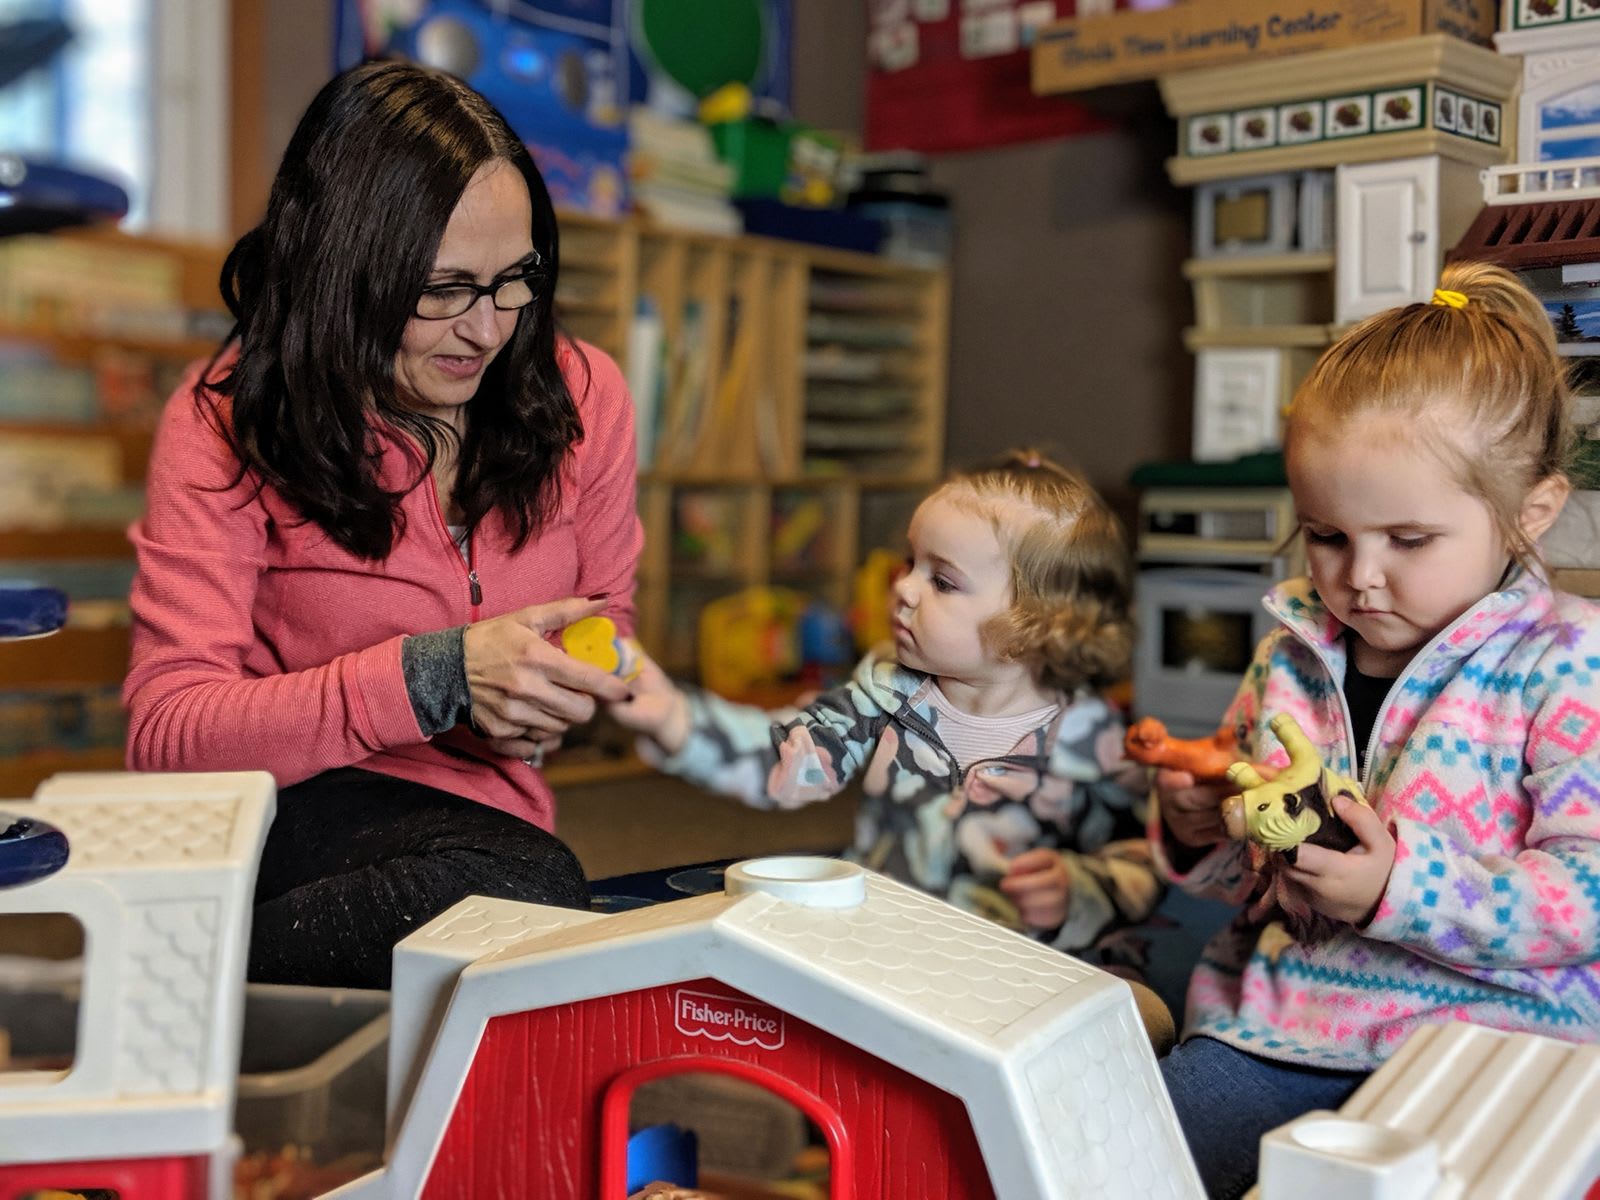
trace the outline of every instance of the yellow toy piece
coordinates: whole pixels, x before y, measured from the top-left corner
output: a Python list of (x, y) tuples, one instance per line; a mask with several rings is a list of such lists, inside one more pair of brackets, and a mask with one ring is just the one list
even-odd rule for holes
[(1278, 713), (1269, 724), (1290, 757), (1290, 764), (1269, 781), (1251, 763), (1239, 762), (1227, 768), (1227, 779), (1244, 791), (1224, 802), (1222, 814), (1230, 836), (1245, 838), (1269, 850), (1286, 852), (1307, 841), (1341, 850), (1349, 849), (1357, 840), (1332, 811), (1333, 798), (1342, 793), (1363, 804), (1367, 803), (1359, 783), (1326, 768), (1317, 750), (1292, 716)]
[(753, 103), (753, 96), (748, 86), (738, 82), (730, 82), (715, 90), (701, 100), (698, 111), (699, 120), (707, 126), (743, 119), (751, 114)]
[(635, 638), (620, 636), (614, 622), (609, 617), (594, 615), (583, 618), (562, 630), (561, 639), (562, 648), (568, 655), (627, 681), (635, 679), (643, 668), (641, 649)]
[(863, 654), (892, 639), (891, 612), (894, 603), (892, 594), (895, 578), (905, 561), (905, 554), (885, 549), (873, 549), (854, 574), (849, 619), (857, 650)]
[(797, 626), (808, 602), (806, 596), (786, 588), (752, 587), (707, 603), (701, 610), (699, 626), (699, 662), (701, 683), (716, 694), (739, 700), (750, 700), (797, 671), (801, 664)]

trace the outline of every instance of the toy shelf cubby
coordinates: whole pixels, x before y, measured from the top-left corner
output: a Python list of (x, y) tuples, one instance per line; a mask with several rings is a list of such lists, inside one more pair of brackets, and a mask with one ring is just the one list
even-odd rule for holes
[[(853, 573), (869, 548), (898, 544), (904, 530), (862, 520), (883, 495), (912, 503), (942, 471), (949, 287), (944, 273), (862, 255), (771, 239), (679, 232), (634, 221), (603, 222), (580, 218), (589, 262), (621, 265), (609, 292), (617, 308), (570, 310), (558, 290), (558, 314), (582, 335), (596, 319), (626, 324), (619, 358), (634, 390), (642, 445), (639, 506), (646, 536), (637, 596), (638, 633), (644, 645), (673, 675), (694, 676), (699, 662), (698, 612), (707, 602), (749, 587), (780, 586), (847, 609)], [(638, 338), (640, 322), (654, 330), (650, 338)]]
[(1187, 260), (1182, 271), (1192, 286), (1197, 324), (1185, 332), (1186, 343), (1191, 350), (1212, 347), (1278, 345), (1300, 347), (1321, 347), (1329, 343), (1329, 327), (1334, 318), (1333, 291), (1334, 256), (1330, 251), (1262, 256), (1206, 257)]

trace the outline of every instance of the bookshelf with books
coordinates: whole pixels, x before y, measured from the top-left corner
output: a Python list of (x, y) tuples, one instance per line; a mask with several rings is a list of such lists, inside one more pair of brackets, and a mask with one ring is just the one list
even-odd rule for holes
[(617, 230), (619, 238), (637, 237), (639, 270), (635, 314), (625, 367), (638, 411), (641, 447), (640, 505), (647, 545), (639, 573), (638, 615), (640, 639), (673, 675), (694, 676), (699, 662), (698, 612), (709, 602), (746, 588), (769, 585), (793, 590), (847, 611), (855, 567), (878, 544), (898, 545), (904, 528), (876, 535), (866, 517), (888, 503), (903, 512), (942, 470), (949, 285), (945, 274), (861, 255), (755, 237), (727, 237), (641, 225)]
[(0, 580), (31, 580), (63, 588), (71, 600), (66, 628), (43, 640), (0, 643), (0, 796), (28, 795), (40, 781), (59, 771), (117, 769), (121, 764), (125, 725), (118, 697), (128, 658), (127, 596), (134, 563), (124, 529), (142, 508), (144, 476), (159, 408), (187, 364), (210, 353), (229, 324), (216, 290), (225, 248), (136, 237), (99, 229), (0, 239)]

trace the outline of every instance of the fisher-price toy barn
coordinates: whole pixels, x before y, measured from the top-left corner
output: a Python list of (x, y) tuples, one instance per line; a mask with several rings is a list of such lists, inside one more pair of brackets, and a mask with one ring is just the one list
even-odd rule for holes
[[(707, 1072), (756, 1084), (805, 1113), (828, 1143), (830, 1200), (1051, 1200), (1069, 1197), (1199, 1197), (1202, 1192), (1130, 991), (1113, 977), (854, 865), (825, 858), (755, 859), (729, 868), (724, 892), (605, 916), (471, 896), (397, 945), (390, 1017), (387, 1164), (329, 1194), (330, 1200), (475, 1197), (623, 1200), (631, 1099), (653, 1081)], [(87, 933), (77, 1057), (70, 1072), (0, 1073), (0, 1200), (21, 1200), (45, 1189), (108, 1189), (120, 1200), (222, 1200), (230, 1194), (230, 1124), (238, 1050), (250, 884), (273, 802), (268, 775), (58, 775), (29, 802), (5, 802), (12, 821), (44, 820), (71, 839), (71, 857), (51, 873), (0, 891), (0, 913), (69, 912)], [(1455, 1023), (1418, 1033), (1336, 1113), (1308, 1113), (1264, 1138), (1259, 1200), (1593, 1200), (1600, 1195), (1600, 1049)], [(181, 850), (158, 831), (184, 830)]]
[(1193, 1197), (1202, 1193), (1130, 992), (1115, 978), (849, 863), (820, 859), (766, 859), (730, 868), (726, 892), (605, 916), (478, 898), (463, 901), (396, 947), (391, 1026), (391, 1145), (386, 1168), (334, 1193), (343, 1199), (424, 1195), (431, 1198), (524, 1195), (556, 1200), (622, 1197), (630, 1099), (647, 1082), (684, 1072), (724, 1073), (761, 1085), (803, 1111), (827, 1138), (831, 1199), (903, 1197), (907, 1200), (1044, 1200), (1066, 1196)]

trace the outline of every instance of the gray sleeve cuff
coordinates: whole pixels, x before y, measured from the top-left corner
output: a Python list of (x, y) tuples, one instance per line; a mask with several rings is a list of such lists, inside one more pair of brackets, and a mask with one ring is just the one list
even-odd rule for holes
[(471, 698), (465, 672), (464, 653), (464, 625), (432, 633), (406, 637), (402, 644), (402, 669), (409, 700), (422, 733), (429, 738), (471, 718)]

